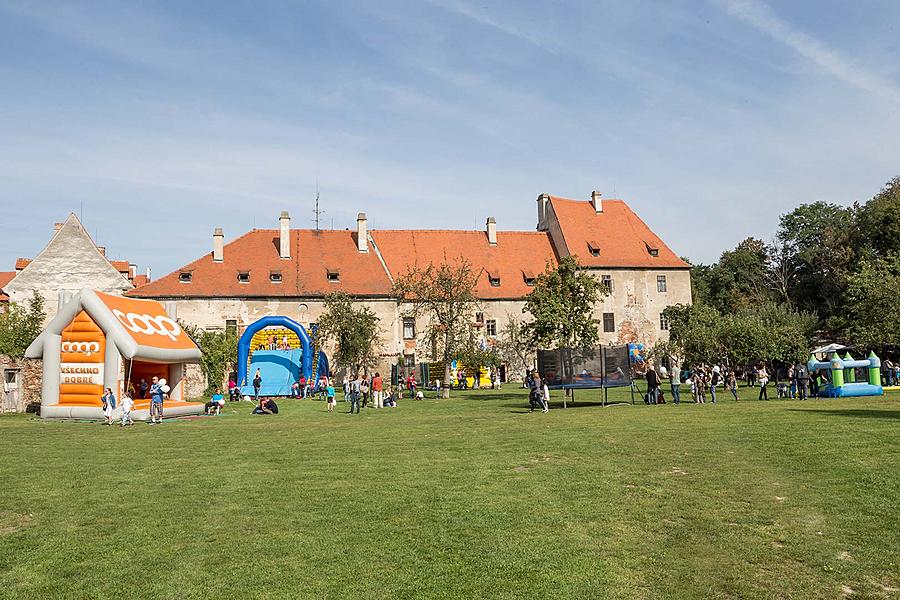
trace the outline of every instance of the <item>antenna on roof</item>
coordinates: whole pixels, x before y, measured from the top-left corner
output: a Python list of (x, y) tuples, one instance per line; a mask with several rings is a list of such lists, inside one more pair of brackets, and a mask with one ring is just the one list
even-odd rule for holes
[(320, 216), (327, 211), (320, 210), (319, 206), (319, 202), (320, 198), (319, 189), (318, 176), (316, 176), (316, 189), (315, 208), (313, 211), (315, 218), (314, 219), (316, 232), (320, 230)]

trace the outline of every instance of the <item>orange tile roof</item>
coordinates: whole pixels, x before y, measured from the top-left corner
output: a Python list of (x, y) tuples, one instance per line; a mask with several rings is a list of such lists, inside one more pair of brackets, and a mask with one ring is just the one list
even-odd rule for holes
[(130, 274), (130, 265), (128, 261), (118, 260), (109, 260), (110, 264), (120, 273), (127, 275)]
[(2, 291), (2, 288), (8, 284), (16, 275), (16, 272), (0, 272), (0, 302), (9, 302), (9, 296)]
[(22, 270), (26, 267), (31, 263), (31, 259), (23, 258), (17, 258), (15, 265), (15, 270)]
[(143, 274), (139, 275), (136, 275), (131, 283), (136, 287), (140, 287), (150, 282), (147, 276)]
[[(370, 233), (392, 275), (397, 278), (412, 267), (424, 267), (430, 264), (439, 264), (445, 259), (452, 261), (461, 257), (467, 258), (475, 269), (484, 269), (478, 280), (475, 293), (482, 299), (523, 298), (533, 289), (524, 282), (526, 277), (543, 271), (547, 263), (556, 264), (556, 257), (547, 232), (497, 232), (497, 243), (494, 247), (488, 243), (487, 235), (484, 231), (412, 230), (375, 230)], [(500, 285), (495, 287), (490, 284), (488, 273), (492, 276), (500, 278)]]
[[(576, 255), (583, 266), (595, 267), (668, 268), (689, 268), (688, 264), (679, 258), (622, 200), (602, 199), (603, 213), (597, 213), (589, 201), (568, 199), (551, 196), (550, 201), (560, 225), (565, 242), (570, 254)], [(600, 256), (592, 256), (588, 246), (599, 246)], [(658, 249), (658, 256), (652, 256), (649, 249)]]
[[(388, 296), (391, 289), (391, 283), (375, 251), (361, 253), (357, 250), (354, 231), (333, 231), (291, 230), (291, 260), (281, 260), (279, 253), (279, 230), (253, 230), (224, 246), (224, 261), (213, 262), (211, 252), (180, 269), (129, 292), (130, 296), (160, 298), (173, 297), (321, 297), (332, 292), (341, 291), (354, 296)], [(338, 281), (328, 281), (328, 269), (338, 269)], [(191, 283), (182, 283), (179, 279), (181, 272), (191, 272)], [(247, 283), (238, 282), (239, 272), (248, 272), (251, 278)], [(273, 282), (270, 276), (274, 271), (281, 274), (281, 283)]]

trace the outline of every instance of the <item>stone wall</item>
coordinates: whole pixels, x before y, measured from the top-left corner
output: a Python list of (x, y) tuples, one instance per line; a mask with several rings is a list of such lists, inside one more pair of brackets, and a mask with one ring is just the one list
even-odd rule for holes
[[(41, 400), (42, 370), (43, 365), (41, 359), (16, 359), (0, 354), (0, 374), (3, 387), (0, 391), (0, 412), (38, 412)], [(19, 369), (19, 375), (18, 379), (19, 389), (17, 402), (8, 405), (6, 396), (8, 387), (6, 383), (6, 370)]]
[(203, 370), (199, 364), (189, 364), (185, 365), (184, 378), (184, 396), (185, 400), (192, 400), (200, 398), (204, 395), (207, 385), (206, 377)]

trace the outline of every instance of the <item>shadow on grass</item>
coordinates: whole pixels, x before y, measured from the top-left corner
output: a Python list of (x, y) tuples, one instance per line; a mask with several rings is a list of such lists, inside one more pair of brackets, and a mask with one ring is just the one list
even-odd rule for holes
[(829, 409), (825, 410), (819, 409), (789, 409), (790, 412), (796, 412), (814, 414), (818, 415), (822, 414), (836, 416), (863, 418), (892, 419), (896, 420), (900, 419), (900, 410), (855, 409)]

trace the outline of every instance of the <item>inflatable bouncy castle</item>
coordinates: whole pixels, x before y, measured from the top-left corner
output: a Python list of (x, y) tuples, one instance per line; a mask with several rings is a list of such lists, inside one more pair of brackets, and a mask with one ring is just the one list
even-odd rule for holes
[[(866, 360), (854, 360), (848, 352), (842, 360), (836, 352), (832, 352), (828, 361), (819, 361), (813, 356), (806, 365), (811, 374), (820, 370), (822, 375), (828, 383), (819, 387), (819, 397), (842, 397), (879, 396), (884, 394), (881, 379), (881, 361), (872, 351)], [(866, 375), (863, 381), (856, 382), (856, 369), (864, 369)]]
[(154, 376), (167, 380), (170, 390), (164, 405), (165, 417), (202, 414), (204, 404), (185, 401), (184, 377), (186, 364), (199, 362), (202, 353), (177, 322), (169, 317), (160, 303), (150, 300), (140, 300), (83, 289), (63, 306), (25, 353), (28, 358), (43, 358), (41, 418), (103, 419), (101, 396), (105, 388), (111, 388), (120, 401), (125, 391), (130, 391), (136, 403), (131, 418), (138, 420), (149, 420), (149, 399), (135, 393), (142, 379), (149, 382)]
[(325, 354), (318, 350), (304, 327), (287, 316), (268, 316), (256, 321), (245, 330), (238, 343), (238, 354), (237, 383), (242, 395), (254, 396), (253, 380), (258, 369), (262, 380), (260, 396), (291, 396), (293, 384), (304, 376), (309, 382), (310, 388), (315, 391), (320, 376), (329, 374), (329, 363)]

